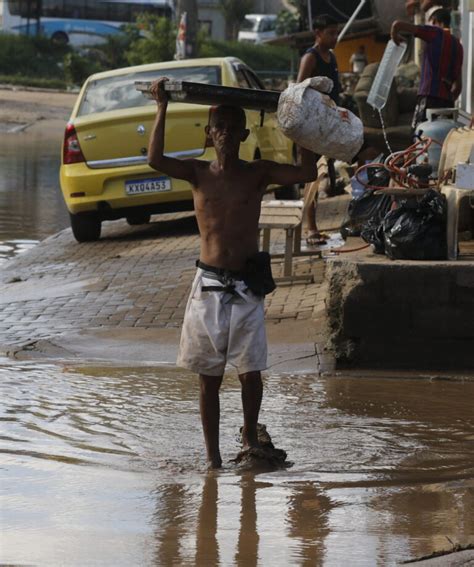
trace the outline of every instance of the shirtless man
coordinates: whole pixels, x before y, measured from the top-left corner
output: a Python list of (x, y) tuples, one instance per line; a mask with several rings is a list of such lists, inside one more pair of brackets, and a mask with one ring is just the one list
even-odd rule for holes
[(257, 426), (263, 388), (260, 371), (266, 368), (266, 341), (264, 319), (263, 297), (252, 292), (242, 279), (248, 260), (258, 252), (258, 223), (262, 198), (266, 187), (272, 184), (284, 186), (314, 180), (317, 174), (314, 155), (307, 151), (302, 152), (302, 166), (295, 166), (264, 160), (246, 162), (239, 159), (239, 148), (249, 135), (244, 111), (237, 107), (222, 106), (212, 109), (206, 133), (213, 143), (217, 159), (211, 162), (194, 159), (177, 159), (164, 156), (165, 120), (168, 100), (163, 88), (166, 77), (152, 83), (150, 91), (157, 103), (157, 116), (150, 140), (148, 156), (150, 166), (172, 177), (188, 181), (192, 186), (195, 211), (200, 234), (200, 259), (186, 310), (182, 331), (178, 364), (199, 374), (200, 384), (200, 410), (209, 468), (220, 468), (222, 463), (219, 447), (219, 422), (220, 414), (219, 393), (226, 362), (236, 367), (241, 382), (244, 423), (242, 433), (243, 449), (258, 447)]

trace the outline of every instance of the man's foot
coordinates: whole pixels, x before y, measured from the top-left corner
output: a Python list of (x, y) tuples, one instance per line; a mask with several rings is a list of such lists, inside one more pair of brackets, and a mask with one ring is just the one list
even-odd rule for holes
[[(247, 451), (252, 448), (258, 449), (261, 446), (257, 431), (256, 430), (253, 434), (246, 431), (245, 427), (241, 428), (241, 433), (242, 451)], [(260, 425), (257, 425), (257, 429), (258, 427)]]
[(306, 238), (306, 241), (308, 245), (315, 246), (322, 245), (326, 244), (329, 237), (330, 236), (326, 234), (321, 232), (317, 231), (313, 231), (309, 232)]
[(208, 461), (207, 466), (208, 470), (212, 470), (219, 469), (222, 467), (222, 460), (220, 456), (209, 460)]

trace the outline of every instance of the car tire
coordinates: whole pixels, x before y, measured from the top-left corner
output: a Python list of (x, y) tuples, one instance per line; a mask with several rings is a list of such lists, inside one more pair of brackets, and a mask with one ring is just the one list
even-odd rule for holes
[(148, 214), (144, 213), (142, 214), (133, 215), (126, 217), (126, 219), (127, 223), (131, 226), (135, 226), (139, 225), (148, 224), (149, 223), (151, 218), (151, 214)]
[(69, 42), (69, 38), (67, 34), (63, 32), (56, 32), (51, 36), (51, 40), (58, 45), (67, 45)]
[(279, 200), (300, 200), (300, 192), (298, 186), (287, 186), (285, 187), (281, 187), (274, 190), (275, 198)]
[(70, 221), (73, 234), (76, 240), (81, 243), (84, 242), (91, 242), (99, 240), (101, 232), (101, 222), (97, 214), (83, 213), (81, 214), (70, 214)]

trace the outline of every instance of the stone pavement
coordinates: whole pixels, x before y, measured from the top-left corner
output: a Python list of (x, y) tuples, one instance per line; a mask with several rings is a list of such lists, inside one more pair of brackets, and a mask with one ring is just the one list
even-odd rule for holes
[[(104, 223), (102, 239), (98, 242), (78, 244), (68, 229), (51, 236), (32, 249), (0, 266), (0, 350), (10, 353), (31, 347), (38, 342), (81, 331), (123, 329), (178, 329), (181, 325), (199, 248), (199, 238), (194, 215), (187, 213), (155, 216), (152, 223), (139, 227), (129, 227), (124, 220)], [(314, 331), (314, 343), (322, 342), (322, 329), (317, 325), (318, 315), (324, 308), (324, 296), (320, 292), (324, 271), (324, 261), (315, 257), (308, 256), (295, 259), (296, 274), (313, 273), (314, 283), (304, 284), (280, 285), (266, 300), (267, 325), (282, 327), (282, 323), (301, 322), (305, 327), (311, 321)], [(319, 222), (322, 231), (339, 226), (349, 198), (344, 196), (320, 201)], [(283, 246), (283, 233), (274, 235), (273, 251), (281, 251)], [(274, 262), (276, 276), (282, 262)]]

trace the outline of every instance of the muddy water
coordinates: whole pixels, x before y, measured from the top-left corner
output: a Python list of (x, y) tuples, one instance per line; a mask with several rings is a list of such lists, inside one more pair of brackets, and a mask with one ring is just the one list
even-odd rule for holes
[(37, 134), (33, 135), (28, 130), (15, 134), (0, 133), (0, 260), (7, 255), (7, 250), (1, 250), (24, 244), (24, 240), (37, 241), (69, 225), (68, 216), (59, 188), (59, 172), (61, 141), (56, 139), (42, 138)]
[[(294, 466), (280, 471), (241, 472), (228, 462), (220, 473), (205, 473), (195, 377), (173, 369), (126, 369), (56, 366), (5, 362), (0, 364), (1, 436), (1, 508), (0, 564), (141, 566), (170, 565), (330, 565), (385, 565), (450, 547), (447, 538), (465, 545), (474, 532), (474, 450), (473, 383), (403, 379), (324, 378), (312, 376), (268, 376), (261, 421), (266, 423), (277, 446), (287, 449)], [(225, 462), (238, 452), (237, 432), (241, 421), (239, 388), (235, 376), (227, 376), (222, 390), (222, 449)]]

